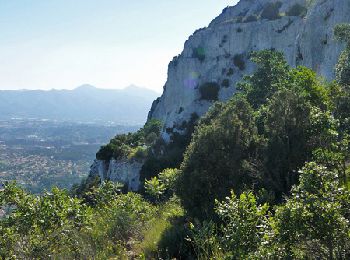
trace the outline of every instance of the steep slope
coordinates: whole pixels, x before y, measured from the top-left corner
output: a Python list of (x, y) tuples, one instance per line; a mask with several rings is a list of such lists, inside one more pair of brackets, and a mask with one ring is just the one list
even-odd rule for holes
[(48, 91), (34, 90), (0, 91), (0, 119), (7, 119), (15, 117), (47, 119), (80, 121), (84, 122), (89, 121), (104, 122), (113, 121), (119, 124), (142, 124), (146, 121), (147, 112), (152, 101), (157, 97), (157, 93), (147, 89), (131, 86), (121, 90), (117, 90), (99, 89), (89, 85), (84, 85), (72, 90), (52, 90)]
[[(162, 96), (153, 102), (147, 119), (157, 119), (163, 122), (162, 136), (164, 140), (169, 142), (173, 133), (185, 133), (184, 126), (189, 125), (194, 114), (200, 116), (206, 113), (215, 100), (228, 100), (236, 91), (236, 83), (240, 81), (244, 75), (251, 74), (254, 69), (254, 64), (249, 61), (249, 54), (253, 51), (268, 49), (274, 49), (283, 52), (288, 62), (291, 66), (303, 65), (313, 69), (320, 75), (330, 80), (334, 78), (334, 68), (340, 53), (344, 47), (333, 39), (333, 29), (336, 24), (350, 22), (350, 0), (241, 0), (236, 6), (228, 7), (205, 28), (196, 31), (185, 43), (183, 52), (171, 61), (168, 68), (168, 77)], [(90, 176), (99, 175), (102, 180), (111, 179), (128, 183), (130, 189), (137, 191), (142, 164), (135, 165), (131, 162), (112, 160), (108, 162), (96, 160), (91, 169)]]
[(182, 131), (178, 128), (184, 121), (188, 121), (193, 113), (203, 115), (213, 102), (201, 94), (201, 88), (218, 88), (218, 100), (228, 100), (236, 90), (236, 83), (241, 80), (243, 75), (251, 73), (255, 66), (249, 60), (249, 52), (266, 49), (274, 49), (284, 52), (288, 62), (292, 66), (303, 65), (313, 69), (319, 74), (331, 80), (334, 76), (333, 69), (343, 46), (333, 40), (333, 29), (336, 24), (350, 21), (350, 1), (346, 0), (241, 0), (237, 5), (223, 10), (222, 14), (213, 20), (208, 27), (198, 30), (186, 41), (183, 52), (170, 63), (168, 69), (168, 79), (165, 85), (163, 95), (153, 103), (149, 118), (155, 118), (164, 122), (163, 136), (166, 141), (173, 131)]

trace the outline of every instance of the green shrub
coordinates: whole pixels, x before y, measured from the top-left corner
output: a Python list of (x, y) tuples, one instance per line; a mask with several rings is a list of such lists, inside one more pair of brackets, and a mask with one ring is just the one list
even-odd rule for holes
[(199, 88), (200, 95), (200, 99), (203, 100), (213, 101), (218, 100), (218, 95), (220, 88), (220, 87), (217, 83), (213, 82), (209, 82), (202, 84)]
[(194, 254), (191, 243), (188, 240), (188, 238), (191, 234), (188, 224), (185, 219), (185, 217), (178, 217), (172, 219), (171, 223), (172, 225), (167, 228), (162, 234), (161, 238), (158, 244), (159, 252), (161, 259), (188, 259), (192, 260), (197, 259)]
[(110, 160), (113, 156), (113, 146), (111, 144), (107, 144), (107, 145), (102, 146), (96, 154), (96, 159), (100, 160), (104, 160), (106, 161)]
[(204, 48), (202, 47), (196, 47), (198, 48), (194, 48), (192, 51), (192, 58), (196, 58), (200, 61), (202, 62), (204, 61), (206, 57)]
[(131, 159), (142, 160), (146, 158), (147, 158), (148, 152), (148, 148), (144, 146), (145, 147), (140, 146), (133, 149), (129, 152), (128, 159)]
[(268, 227), (268, 219), (267, 217), (269, 208), (267, 204), (262, 205), (258, 205), (256, 198), (252, 192), (243, 192), (240, 196), (236, 196), (233, 192), (225, 201), (218, 203), (216, 211), (223, 223), (225, 223), (221, 231), (223, 235), (222, 238), (222, 246), (232, 257), (232, 259), (249, 259), (249, 254), (256, 251), (262, 242)]
[(289, 9), (286, 13), (287, 16), (298, 16), (303, 17), (305, 16), (307, 12), (307, 8), (304, 6), (298, 3), (295, 4), (289, 8)]
[(113, 158), (115, 159), (128, 158), (134, 158), (141, 159), (146, 157), (148, 148), (154, 144), (158, 140), (162, 128), (162, 124), (159, 120), (151, 119), (145, 124), (143, 128), (134, 133), (123, 134), (115, 136), (114, 138), (110, 140), (109, 144), (102, 146), (98, 152), (97, 151), (96, 158), (99, 160), (103, 160), (108, 161)]
[(276, 207), (274, 216), (270, 218), (270, 223), (273, 228), (266, 245), (270, 246), (262, 249), (273, 259), (277, 258), (282, 259), (288, 258), (295, 259), (306, 259), (312, 254), (315, 259), (347, 259), (349, 255), (350, 245), (349, 205), (350, 197), (350, 192), (339, 181), (339, 174), (336, 170), (332, 171), (317, 163), (313, 162), (306, 164), (304, 168), (300, 171), (300, 184), (292, 189), (292, 194), (283, 205)]
[(268, 3), (265, 5), (261, 14), (261, 18), (264, 19), (271, 20), (275, 20), (280, 18), (279, 10), (282, 4), (281, 2), (277, 2), (273, 3)]
[(246, 67), (244, 59), (244, 54), (236, 54), (233, 59), (233, 61), (234, 65), (240, 69), (241, 71), (245, 70)]
[(350, 24), (340, 24), (335, 27), (335, 32), (334, 30), (335, 37), (337, 40), (346, 44), (346, 48), (345, 49), (341, 54), (338, 62), (336, 66), (336, 78), (338, 83), (345, 87), (349, 92), (350, 88)]

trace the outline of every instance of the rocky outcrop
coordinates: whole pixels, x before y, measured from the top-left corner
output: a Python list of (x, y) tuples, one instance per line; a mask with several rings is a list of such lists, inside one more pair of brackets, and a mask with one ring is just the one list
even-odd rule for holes
[[(285, 0), (281, 1), (273, 0), (242, 0), (235, 6), (224, 9), (221, 15), (214, 19), (207, 28), (199, 29), (186, 41), (183, 52), (171, 61), (168, 68), (168, 77), (162, 96), (153, 102), (149, 117), (158, 119), (164, 122), (163, 136), (165, 140), (169, 140), (169, 133), (177, 131), (184, 121), (188, 121), (193, 113), (203, 115), (213, 102), (202, 98), (199, 90), (202, 85), (208, 83), (219, 88), (218, 99), (224, 101), (230, 98), (236, 91), (236, 83), (241, 80), (243, 75), (251, 73), (254, 69), (254, 65), (249, 60), (249, 53), (256, 50), (273, 49), (284, 52), (286, 59), (291, 66), (303, 65), (313, 69), (319, 74), (331, 80), (334, 76), (334, 66), (343, 47), (333, 39), (333, 29), (336, 24), (343, 22), (350, 22), (350, 0)], [(263, 12), (270, 3), (277, 5), (279, 17), (266, 18)], [(297, 5), (301, 11), (305, 7), (305, 16), (302, 12), (296, 16), (289, 11)]]
[[(162, 96), (154, 101), (148, 117), (161, 120), (164, 124), (162, 135), (165, 141), (169, 141), (172, 132), (184, 132), (183, 126), (192, 119), (194, 114), (200, 116), (207, 112), (216, 97), (216, 93), (209, 98), (201, 93), (201, 86), (217, 89), (217, 99), (223, 101), (228, 100), (236, 91), (236, 83), (241, 80), (244, 75), (252, 73), (255, 65), (249, 61), (249, 52), (267, 49), (274, 49), (283, 52), (288, 62), (291, 66), (303, 65), (313, 69), (319, 74), (331, 80), (334, 76), (334, 68), (341, 50), (345, 47), (333, 40), (333, 29), (336, 24), (344, 22), (350, 22), (350, 0), (242, 0), (235, 6), (225, 8), (219, 16), (212, 21), (208, 27), (198, 30), (186, 41), (183, 52), (171, 61), (168, 68), (168, 77)], [(99, 175), (103, 181), (107, 179), (127, 183), (131, 190), (137, 190), (139, 185), (139, 173), (142, 167), (142, 162), (112, 160), (112, 162), (96, 161), (91, 169), (91, 174)], [(277, 6), (277, 17), (267, 9)], [(293, 6), (297, 11), (290, 12)]]
[(127, 185), (130, 191), (136, 191), (139, 189), (140, 181), (140, 173), (143, 163), (144, 162), (125, 160), (118, 160), (112, 159), (111, 161), (95, 160), (91, 167), (90, 172), (90, 176), (99, 176), (102, 181), (110, 181), (119, 182)]

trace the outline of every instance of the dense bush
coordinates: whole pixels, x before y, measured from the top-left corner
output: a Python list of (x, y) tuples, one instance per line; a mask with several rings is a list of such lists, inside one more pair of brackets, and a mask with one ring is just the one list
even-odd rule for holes
[(279, 10), (282, 4), (281, 2), (277, 2), (273, 3), (267, 3), (264, 7), (261, 14), (261, 18), (264, 19), (271, 20), (275, 20), (280, 18)]
[(202, 84), (199, 88), (200, 95), (200, 99), (203, 100), (213, 101), (218, 100), (218, 96), (220, 88), (220, 87), (217, 83), (213, 82), (209, 82)]
[(204, 48), (200, 47), (196, 47), (198, 48), (194, 48), (192, 51), (192, 58), (195, 58), (202, 62), (204, 61), (206, 57)]
[(109, 144), (102, 146), (98, 152), (97, 151), (96, 158), (99, 160), (103, 160), (107, 161), (113, 158), (116, 159), (125, 158), (134, 159), (142, 159), (146, 158), (147, 154), (148, 147), (152, 146), (156, 141), (160, 135), (160, 132), (162, 128), (162, 124), (159, 120), (152, 119), (146, 123), (144, 127), (139, 130), (135, 133), (122, 134), (117, 136), (110, 140)]
[(335, 27), (335, 36), (337, 40), (344, 42), (347, 44), (346, 48), (342, 53), (339, 59), (339, 61), (336, 67), (336, 76), (338, 83), (342, 85), (347, 87), (348, 91), (350, 88), (350, 25), (348, 24), (341, 24)]
[(288, 9), (288, 11), (286, 13), (287, 16), (298, 16), (303, 17), (305, 16), (307, 12), (307, 8), (304, 6), (298, 3), (297, 3), (293, 5)]
[(187, 149), (180, 173), (177, 188), (177, 192), (185, 208), (192, 215), (202, 219), (211, 216), (216, 197), (221, 199), (229, 194), (231, 187), (235, 187), (235, 191), (240, 192), (244, 188), (240, 184), (249, 183), (249, 175), (245, 173), (245, 166), (243, 162), (247, 160), (256, 142), (256, 128), (254, 125), (253, 111), (248, 103), (242, 98), (236, 97), (231, 102), (220, 111), (221, 107), (217, 106), (217, 110), (210, 113), (219, 115), (211, 119), (208, 125), (200, 124), (199, 128), (195, 132), (191, 143)]
[(255, 195), (251, 191), (242, 193), (239, 197), (233, 194), (225, 200), (217, 204), (216, 212), (222, 224), (205, 223), (194, 228), (191, 236), (196, 253), (204, 259), (244, 259), (308, 259), (312, 256), (316, 259), (349, 259), (350, 245), (349, 205), (350, 197), (350, 192), (339, 179), (337, 169), (330, 170), (313, 162), (306, 164), (301, 171), (300, 184), (293, 187), (291, 196), (282, 204), (277, 206), (273, 209), (266, 204), (259, 204)]
[(157, 209), (142, 199), (140, 195), (131, 193), (123, 195), (120, 194), (119, 186), (112, 183), (107, 183), (92, 190), (89, 195), (94, 199), (94, 206), (88, 206), (81, 199), (69, 197), (66, 191), (55, 188), (39, 197), (27, 193), (13, 184), (7, 184), (0, 194), (0, 206), (8, 209), (8, 216), (0, 221), (0, 258), (5, 259), (13, 258), (26, 259), (45, 259), (49, 256), (55, 259), (107, 259), (112, 256), (121, 259), (126, 259), (126, 244), (131, 237), (138, 239), (143, 236), (143, 231), (145, 224), (153, 220)]

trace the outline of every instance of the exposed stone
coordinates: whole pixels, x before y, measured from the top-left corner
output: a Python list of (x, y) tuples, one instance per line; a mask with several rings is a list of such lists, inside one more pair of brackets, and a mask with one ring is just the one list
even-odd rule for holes
[[(282, 4), (280, 10), (281, 18), (273, 20), (261, 19), (260, 15), (265, 6), (269, 3), (279, 2), (274, 0), (242, 0), (235, 6), (225, 8), (221, 15), (214, 19), (207, 28), (199, 29), (186, 41), (183, 52), (170, 63), (168, 69), (168, 79), (162, 96), (153, 105), (149, 117), (159, 119), (164, 122), (164, 129), (162, 134), (165, 140), (170, 140), (166, 128), (176, 128), (181, 122), (190, 118), (191, 114), (195, 112), (199, 115), (203, 115), (211, 105), (210, 101), (200, 99), (199, 86), (208, 82), (217, 82), (220, 86), (229, 74), (230, 87), (221, 87), (219, 94), (219, 100), (225, 101), (231, 97), (236, 91), (235, 87), (237, 82), (241, 80), (243, 75), (253, 73), (254, 65), (249, 60), (249, 53), (256, 50), (271, 49), (283, 51), (288, 62), (292, 66), (303, 65), (313, 69), (319, 74), (329, 79), (334, 79), (334, 68), (343, 46), (333, 39), (333, 29), (336, 24), (343, 22), (350, 22), (350, 0), (316, 0), (312, 1), (298, 0), (279, 0)], [(309, 8), (305, 17), (291, 16), (283, 16), (291, 7), (297, 3)], [(233, 57), (242, 57), (245, 66), (237, 67)], [(204, 59), (200, 60), (192, 54), (195, 49), (200, 49)], [(247, 16), (256, 15), (259, 20), (251, 22), (243, 22)], [(232, 73), (226, 74), (222, 71), (229, 71)], [(177, 113), (181, 107), (182, 113)]]
[[(350, 21), (350, 0), (280, 0), (279, 17), (273, 20), (261, 19), (260, 15), (267, 4), (279, 2), (276, 0), (242, 0), (235, 6), (225, 8), (221, 14), (211, 22), (209, 26), (196, 31), (186, 42), (182, 53), (171, 61), (168, 67), (168, 78), (161, 97), (154, 101), (147, 119), (155, 118), (160, 120), (165, 124), (161, 135), (165, 141), (169, 141), (171, 134), (175, 132), (180, 133), (184, 131), (180, 127), (184, 121), (189, 121), (193, 113), (200, 116), (206, 113), (212, 104), (211, 100), (204, 100), (200, 98), (199, 86), (208, 83), (215, 83), (221, 86), (218, 97), (222, 101), (228, 100), (236, 91), (236, 84), (246, 74), (252, 74), (255, 65), (249, 61), (249, 53), (256, 50), (273, 49), (283, 52), (289, 64), (293, 66), (303, 65), (313, 69), (319, 74), (328, 79), (334, 79), (334, 68), (340, 53), (344, 47), (333, 39), (333, 29), (336, 24)], [(137, 190), (139, 186), (139, 173), (142, 167), (142, 162), (113, 160), (110, 162), (96, 161), (91, 168), (91, 174), (98, 174), (102, 180), (112, 180), (127, 183), (130, 190)], [(283, 16), (294, 4), (299, 4), (308, 8), (306, 16)], [(257, 21), (246, 22), (246, 18), (250, 16), (257, 16)], [(229, 84), (221, 84), (228, 80)]]
[(90, 176), (99, 176), (102, 181), (110, 181), (119, 182), (127, 185), (130, 191), (136, 191), (139, 189), (140, 181), (140, 173), (143, 163), (135, 160), (132, 161), (128, 160), (117, 160), (113, 159), (110, 161), (95, 160), (90, 170)]

